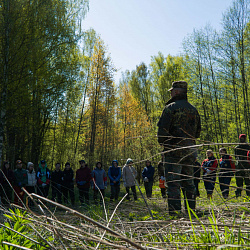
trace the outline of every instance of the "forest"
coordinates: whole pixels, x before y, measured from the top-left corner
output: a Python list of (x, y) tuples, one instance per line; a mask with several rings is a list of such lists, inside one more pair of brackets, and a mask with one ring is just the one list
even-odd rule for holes
[[(101, 204), (79, 205), (72, 207), (60, 204), (34, 193), (29, 194), (25, 188), (20, 188), (20, 192), (25, 192), (26, 202), (23, 207), (13, 204), (6, 209), (0, 202), (0, 245), (5, 249), (188, 249), (250, 249), (249, 200), (245, 188), (241, 188), (242, 196), (238, 198), (235, 194), (236, 183), (233, 176), (229, 196), (225, 198), (219, 190), (218, 181), (213, 182), (215, 189), (213, 196), (206, 197), (203, 179), (199, 184), (200, 195), (197, 199), (196, 211), (191, 210), (186, 202), (187, 209), (182, 217), (175, 217), (168, 214), (166, 198), (161, 196), (157, 175), (153, 190), (153, 198), (146, 199), (145, 191), (140, 179), (146, 160), (150, 159), (156, 168), (159, 161), (162, 149), (157, 140), (157, 123), (164, 107), (170, 96), (168, 89), (175, 80), (185, 80), (188, 84), (188, 101), (198, 109), (201, 118), (202, 128), (201, 135), (197, 142), (199, 161), (203, 161), (207, 149), (212, 149), (217, 159), (219, 148), (223, 145), (228, 148), (229, 154), (235, 158), (233, 149), (238, 142), (239, 134), (245, 134), (250, 142), (250, 106), (249, 102), (250, 54), (250, 0), (234, 0), (221, 16), (221, 30), (216, 30), (210, 24), (183, 37), (182, 53), (178, 55), (165, 55), (161, 52), (152, 56), (149, 64), (142, 62), (133, 69), (122, 72), (122, 76), (117, 83), (114, 77), (118, 70), (114, 64), (106, 43), (94, 29), (85, 30), (83, 21), (89, 10), (89, 0), (0, 0), (0, 167), (5, 160), (9, 161), (12, 169), (19, 158), (24, 163), (33, 162), (37, 171), (39, 161), (45, 160), (52, 171), (57, 162), (64, 166), (68, 161), (75, 172), (79, 165), (79, 160), (85, 160), (91, 170), (97, 161), (101, 161), (106, 171), (115, 158), (122, 167), (128, 158), (132, 158), (139, 177), (138, 192), (138, 200), (127, 201), (125, 187), (121, 184), (121, 195), (116, 203), (110, 201), (110, 186), (106, 191)], [(31, 210), (28, 203), (28, 197), (36, 205)]]
[[(124, 71), (118, 84), (114, 82), (114, 75), (117, 70), (107, 49), (105, 42), (94, 30), (84, 30), (82, 22), (88, 10), (88, 1), (58, 0), (28, 1), (2, 0), (0, 7), (0, 49), (1, 53), (0, 118), (0, 161), (8, 159), (13, 165), (18, 158), (25, 162), (31, 161), (37, 164), (42, 159), (46, 159), (50, 168), (57, 162), (64, 163), (70, 161), (76, 169), (79, 159), (85, 159), (91, 167), (99, 160), (108, 167), (113, 159), (118, 159), (121, 165), (129, 157), (139, 162), (150, 157), (157, 162), (162, 149), (157, 142), (157, 123), (166, 102), (170, 97), (168, 90), (172, 82), (179, 79), (188, 81), (188, 99), (199, 111), (202, 121), (202, 131), (199, 143), (216, 143), (237, 142), (239, 133), (250, 135), (249, 117), (249, 63), (250, 47), (249, 0), (235, 0), (222, 15), (222, 28), (218, 32), (209, 25), (192, 33), (183, 38), (183, 51), (181, 55), (164, 55), (160, 52), (152, 56), (149, 66), (142, 62), (132, 71)], [(204, 158), (204, 150), (199, 153)]]

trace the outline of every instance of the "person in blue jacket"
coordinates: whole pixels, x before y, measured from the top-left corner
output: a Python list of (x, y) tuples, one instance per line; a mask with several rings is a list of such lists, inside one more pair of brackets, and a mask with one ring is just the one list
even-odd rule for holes
[(112, 203), (113, 199), (118, 200), (119, 195), (120, 191), (120, 183), (121, 173), (121, 169), (118, 165), (118, 161), (117, 160), (113, 160), (112, 162), (112, 166), (109, 167), (108, 171), (108, 175), (110, 180), (111, 192), (110, 200)]
[(93, 196), (95, 204), (97, 204), (97, 196), (100, 191), (102, 193), (102, 196), (100, 195), (100, 203), (102, 203), (102, 197), (103, 195), (103, 199), (105, 197), (105, 193), (104, 191), (107, 187), (107, 176), (105, 171), (102, 167), (102, 163), (101, 162), (97, 162), (96, 164), (96, 168), (92, 171), (92, 186), (94, 191), (94, 195)]
[(46, 198), (48, 197), (51, 176), (50, 171), (45, 160), (41, 160), (39, 164), (39, 168), (37, 172), (37, 185), (38, 183), (37, 190), (37, 194)]
[(154, 167), (152, 166), (150, 161), (148, 159), (146, 162), (146, 166), (143, 170), (142, 172), (142, 176), (144, 183), (145, 188), (147, 197), (150, 198), (152, 197), (152, 190), (154, 174)]

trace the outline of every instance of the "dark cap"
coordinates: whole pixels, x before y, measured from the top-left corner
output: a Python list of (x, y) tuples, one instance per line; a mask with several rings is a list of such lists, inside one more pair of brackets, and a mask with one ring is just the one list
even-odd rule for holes
[(85, 160), (79, 160), (79, 163), (83, 163), (81, 162), (85, 163)]
[(46, 164), (46, 161), (45, 160), (41, 160), (40, 164), (41, 163), (42, 164)]
[(70, 167), (70, 163), (68, 161), (67, 163), (66, 161), (65, 166), (69, 165)]
[(17, 164), (21, 164), (23, 162), (21, 160), (17, 160), (16, 163)]
[(170, 91), (177, 88), (184, 89), (188, 90), (187, 89), (187, 82), (185, 81), (175, 81), (172, 83), (172, 87), (167, 91)]
[(244, 138), (246, 138), (246, 134), (240, 134), (239, 137), (239, 139)]

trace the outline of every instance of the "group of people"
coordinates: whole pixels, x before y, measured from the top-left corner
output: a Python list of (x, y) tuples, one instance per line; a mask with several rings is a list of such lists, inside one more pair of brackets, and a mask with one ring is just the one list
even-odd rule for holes
[[(239, 139), (241, 144), (235, 147), (235, 152), (236, 166), (232, 157), (227, 152), (227, 148), (220, 148), (219, 153), (221, 157), (219, 161), (215, 158), (214, 153), (211, 149), (207, 150), (206, 153), (207, 158), (203, 160), (202, 165), (196, 159), (193, 166), (193, 174), (191, 177), (193, 178), (195, 189), (195, 197), (200, 197), (199, 186), (200, 180), (203, 179), (205, 188), (207, 195), (208, 199), (212, 198), (212, 195), (215, 187), (217, 172), (220, 188), (223, 198), (227, 199), (229, 195), (229, 190), (232, 177), (235, 175), (237, 187), (235, 193), (236, 197), (240, 197), (243, 189), (243, 183), (245, 180), (246, 188), (246, 193), (249, 197), (250, 193), (250, 145), (246, 144), (246, 134), (240, 134)], [(158, 165), (159, 181), (159, 185), (163, 198), (166, 198), (167, 183), (165, 181), (164, 154), (162, 154), (162, 161)]]
[[(101, 162), (97, 162), (93, 171), (92, 172), (83, 159), (79, 161), (80, 167), (75, 174), (69, 162), (66, 163), (64, 170), (61, 170), (61, 164), (56, 162), (54, 171), (50, 171), (45, 160), (40, 161), (37, 172), (35, 171), (33, 162), (27, 162), (27, 169), (20, 159), (16, 161), (16, 167), (14, 171), (10, 168), (10, 164), (7, 160), (3, 164), (2, 171), (0, 172), (1, 196), (1, 203), (5, 205), (12, 203), (12, 194), (14, 189), (14, 204), (23, 205), (25, 193), (23, 189), (24, 188), (30, 193), (36, 193), (41, 196), (48, 198), (50, 186), (51, 188), (51, 199), (60, 203), (68, 204), (70, 200), (73, 207), (75, 204), (75, 183), (79, 192), (79, 200), (81, 204), (89, 204), (89, 192), (91, 187), (93, 190), (93, 198), (96, 205), (99, 194), (101, 203), (105, 194), (105, 190), (109, 179), (111, 190), (110, 201), (118, 200), (120, 191), (121, 178), (122, 178), (127, 194), (126, 199), (130, 200), (130, 188), (132, 191), (134, 200), (137, 200), (136, 185), (137, 172), (133, 166), (133, 160), (129, 158), (123, 168), (119, 167), (117, 160), (113, 160), (112, 164), (109, 168), (107, 174), (104, 169)], [(152, 191), (154, 172), (154, 168), (149, 160), (147, 163), (141, 174), (145, 185), (147, 197), (152, 197)], [(34, 206), (33, 202), (29, 198), (29, 205)]]
[(226, 200), (228, 198), (231, 179), (235, 174), (237, 188), (235, 192), (236, 198), (242, 195), (244, 181), (246, 186), (246, 195), (250, 197), (250, 145), (246, 143), (247, 134), (241, 134), (239, 137), (239, 145), (236, 146), (234, 152), (235, 155), (236, 165), (235, 164), (232, 157), (228, 154), (226, 148), (220, 148), (219, 153), (221, 157), (219, 163), (219, 164), (212, 151), (213, 150), (207, 150), (207, 159), (204, 160), (202, 164), (204, 182), (207, 193), (207, 198), (212, 198), (213, 191), (216, 178), (217, 167), (219, 166), (219, 178), (220, 188), (223, 196)]
[[(232, 176), (234, 175), (235, 171), (235, 165), (233, 161), (231, 156), (227, 154), (227, 152), (226, 148), (219, 148), (219, 153), (221, 157), (219, 163), (219, 165), (217, 160), (218, 159), (216, 159), (212, 150), (207, 150), (206, 153), (207, 157), (202, 163), (201, 168), (203, 171), (203, 178), (206, 191), (208, 199), (212, 198), (213, 191), (215, 186), (216, 176), (218, 166), (219, 166), (219, 181), (220, 187), (223, 197), (223, 198), (227, 199), (229, 194), (229, 188)], [(195, 196), (199, 196), (199, 192), (197, 192)], [(198, 190), (197, 183), (196, 185), (196, 190)], [(199, 182), (197, 181), (195, 180), (195, 183)]]

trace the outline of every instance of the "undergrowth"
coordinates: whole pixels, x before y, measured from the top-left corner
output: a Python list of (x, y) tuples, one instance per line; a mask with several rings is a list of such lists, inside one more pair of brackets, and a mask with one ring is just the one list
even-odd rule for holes
[[(236, 198), (234, 195), (234, 190), (230, 190), (230, 196), (227, 201), (222, 198), (217, 185), (215, 187), (214, 195), (212, 200), (207, 200), (202, 181), (200, 184), (201, 195), (197, 200), (197, 210), (193, 211), (187, 206), (187, 210), (173, 216), (169, 216), (167, 210), (167, 200), (161, 198), (158, 186), (153, 187), (155, 191), (153, 198), (146, 200), (152, 214), (152, 218), (144, 201), (141, 197), (136, 201), (128, 201), (124, 199), (118, 207), (117, 202), (111, 202), (105, 197), (105, 207), (101, 204), (96, 205), (92, 204), (81, 207), (77, 207), (75, 211), (70, 208), (60, 207), (58, 203), (56, 210), (55, 206), (48, 201), (46, 207), (41, 204), (42, 210), (36, 208), (34, 212), (15, 209), (11, 210), (7, 210), (1, 209), (4, 213), (4, 221), (1, 225), (0, 237), (1, 249), (18, 249), (17, 245), (31, 249), (117, 249), (121, 248), (132, 249), (225, 249), (250, 249), (250, 228), (249, 223), (250, 219), (249, 198), (244, 193), (242, 197)], [(86, 218), (95, 220), (92, 222)], [(142, 188), (144, 195), (146, 191)]]

